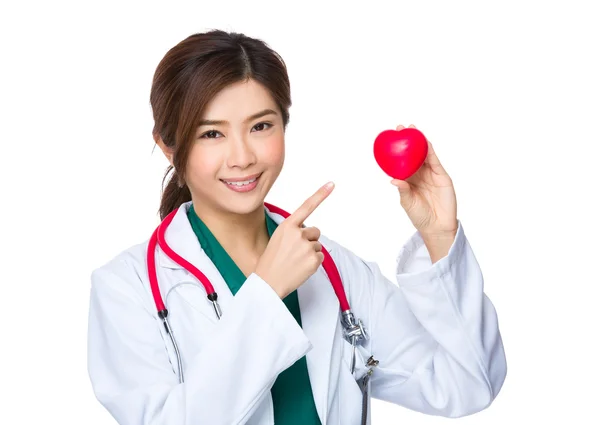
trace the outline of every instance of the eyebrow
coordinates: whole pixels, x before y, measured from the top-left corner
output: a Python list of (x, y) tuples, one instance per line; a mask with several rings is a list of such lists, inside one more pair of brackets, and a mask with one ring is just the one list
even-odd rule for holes
[[(243, 123), (247, 123), (251, 121), (262, 117), (267, 115), (274, 114), (278, 114), (274, 110), (270, 109), (265, 109), (248, 117)], [(203, 120), (197, 126), (221, 125), (225, 125), (229, 122), (225, 120)]]

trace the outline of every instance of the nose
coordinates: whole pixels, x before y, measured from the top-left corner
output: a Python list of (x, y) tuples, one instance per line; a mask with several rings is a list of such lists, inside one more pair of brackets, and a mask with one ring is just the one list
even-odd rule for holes
[(248, 140), (242, 136), (239, 136), (230, 138), (229, 151), (227, 162), (227, 166), (231, 168), (239, 168), (244, 169), (256, 163), (256, 153)]

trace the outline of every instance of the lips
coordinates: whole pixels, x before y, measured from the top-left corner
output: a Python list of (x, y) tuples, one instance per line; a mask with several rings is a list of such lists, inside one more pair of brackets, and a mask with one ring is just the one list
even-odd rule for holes
[(257, 174), (245, 177), (232, 179), (221, 179), (227, 188), (235, 192), (240, 193), (246, 193), (251, 192), (257, 187), (258, 183), (258, 179), (261, 177), (262, 173)]
[(243, 186), (247, 185), (256, 181), (256, 178), (254, 178), (254, 179), (242, 181), (232, 182), (225, 181), (226, 184), (236, 186)]
[(257, 173), (259, 174), (256, 174), (244, 177), (238, 178), (225, 179), (221, 179), (223, 182), (229, 185), (238, 186), (243, 186), (248, 185), (254, 182), (259, 178), (262, 173)]

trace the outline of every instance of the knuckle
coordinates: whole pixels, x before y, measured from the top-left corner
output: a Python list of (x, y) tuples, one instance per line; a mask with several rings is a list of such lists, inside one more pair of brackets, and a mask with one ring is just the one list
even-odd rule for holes
[(319, 229), (315, 227), (310, 227), (306, 229), (306, 237), (311, 240), (315, 240), (320, 238), (321, 233)]
[(312, 242), (307, 242), (305, 246), (306, 248), (306, 252), (310, 255), (314, 253), (315, 251), (314, 243)]
[(312, 265), (314, 269), (318, 268), (319, 267), (321, 263), (321, 259), (320, 258), (319, 253), (315, 253), (314, 257), (313, 255), (312, 258)]

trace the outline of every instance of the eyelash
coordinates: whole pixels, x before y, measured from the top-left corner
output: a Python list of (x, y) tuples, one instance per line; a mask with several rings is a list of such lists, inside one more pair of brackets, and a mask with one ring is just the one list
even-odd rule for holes
[[(215, 133), (220, 133), (216, 130), (209, 130), (201, 135), (200, 138), (209, 139), (213, 139), (217, 137), (207, 137), (208, 134)], [(274, 124), (267, 122), (263, 122), (256, 124), (253, 128), (253, 129), (258, 126), (263, 125), (267, 127), (263, 130), (261, 131), (265, 131), (274, 126), (272, 125)]]

